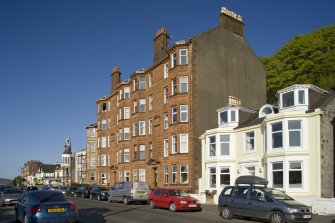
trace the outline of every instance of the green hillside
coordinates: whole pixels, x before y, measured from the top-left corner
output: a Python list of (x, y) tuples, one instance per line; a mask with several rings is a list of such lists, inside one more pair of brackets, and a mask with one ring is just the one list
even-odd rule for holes
[(276, 91), (293, 84), (312, 84), (324, 89), (328, 89), (335, 86), (335, 25), (324, 27), (305, 35), (299, 35), (289, 42), (271, 57), (262, 57), (261, 60), (267, 72), (267, 95), (269, 104), (277, 101), (274, 95), (275, 95)]

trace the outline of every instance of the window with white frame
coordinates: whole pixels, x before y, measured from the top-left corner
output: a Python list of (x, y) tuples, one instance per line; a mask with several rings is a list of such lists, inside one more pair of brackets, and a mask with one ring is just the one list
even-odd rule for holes
[(124, 181), (129, 182), (130, 180), (130, 171), (128, 170), (124, 170)]
[(164, 113), (164, 129), (167, 129), (169, 125), (168, 122), (168, 113)]
[(140, 76), (139, 79), (139, 89), (145, 89), (146, 87), (146, 77), (144, 76)]
[(289, 120), (288, 123), (289, 141), (289, 147), (301, 147), (302, 131), (302, 124), (301, 120)]
[(130, 98), (130, 88), (129, 87), (125, 87), (124, 90), (124, 98), (126, 99)]
[(220, 135), (220, 142), (221, 156), (230, 155), (230, 135)]
[(216, 156), (216, 136), (210, 136), (209, 139), (209, 156), (212, 157)]
[(188, 91), (188, 76), (180, 76), (179, 79), (180, 87), (179, 92), (182, 93), (187, 93)]
[(153, 74), (149, 74), (148, 76), (149, 80), (148, 79), (149, 84), (149, 88), (153, 87), (152, 86), (153, 76)]
[(110, 147), (110, 136), (108, 134), (107, 139), (107, 147)]
[(95, 180), (95, 172), (94, 171), (90, 171), (90, 180), (93, 181)]
[(153, 108), (153, 97), (151, 96), (149, 96), (149, 110), (150, 112)]
[(172, 154), (178, 153), (177, 152), (177, 136), (176, 135), (172, 135)]
[(145, 121), (139, 121), (139, 135), (145, 135)]
[(293, 161), (289, 162), (289, 188), (302, 188), (302, 162), (300, 161)]
[(180, 122), (187, 122), (188, 120), (188, 105), (180, 105)]
[(172, 122), (172, 124), (177, 123), (177, 106), (173, 106), (175, 107), (172, 107), (172, 112), (171, 110), (172, 114), (171, 124)]
[(123, 152), (123, 162), (127, 163), (130, 162), (130, 156), (129, 149), (124, 149)]
[(153, 155), (153, 150), (152, 152), (153, 145), (152, 147), (152, 142), (150, 142), (149, 145), (149, 158), (152, 159)]
[(123, 157), (123, 151), (121, 150), (119, 150), (119, 162), (122, 163)]
[(95, 157), (90, 157), (90, 165), (91, 167), (95, 167), (96, 164), (95, 163), (96, 160)]
[(302, 104), (302, 105), (306, 104), (305, 99), (305, 90), (298, 90), (298, 104)]
[(146, 110), (146, 100), (144, 99), (139, 99), (139, 112), (145, 112)]
[(164, 139), (164, 157), (167, 157), (168, 155), (168, 139)]
[(138, 126), (137, 122), (134, 122), (133, 125), (133, 136), (137, 136), (138, 130)]
[(177, 93), (177, 80), (175, 77), (173, 80), (172, 78), (171, 85), (171, 94), (174, 95)]
[(145, 156), (146, 158), (145, 153), (145, 145), (139, 145), (139, 159), (141, 160), (145, 160)]
[(274, 162), (276, 163), (272, 163), (272, 173), (273, 187), (276, 188), (283, 188), (283, 163), (281, 162)]
[(119, 181), (123, 181), (123, 173), (122, 175), (123, 171), (121, 169), (119, 172)]
[(102, 185), (106, 185), (107, 184), (106, 173), (101, 173), (101, 183)]
[(183, 184), (187, 184), (188, 182), (188, 165), (186, 164), (181, 164), (180, 167), (180, 183)]
[(176, 184), (177, 182), (177, 165), (172, 165), (172, 184)]
[(133, 181), (137, 181), (138, 179), (137, 173), (137, 169), (133, 169)]
[(138, 81), (136, 77), (133, 81), (133, 91), (136, 91), (138, 88)]
[(129, 119), (130, 117), (130, 108), (128, 107), (124, 107), (124, 119)]
[(101, 128), (102, 130), (106, 130), (107, 128), (107, 123), (106, 119), (102, 119), (101, 122)]
[(289, 92), (282, 94), (282, 107), (284, 108), (294, 106), (294, 91), (290, 91), (292, 92)]
[(168, 77), (168, 72), (169, 74), (168, 67), (168, 63), (164, 64), (164, 79)]
[(137, 100), (134, 100), (133, 103), (133, 113), (136, 113), (138, 110), (138, 105)]
[(95, 152), (96, 148), (94, 147), (96, 147), (96, 143), (94, 142), (89, 142), (90, 152)]
[(235, 109), (229, 109), (229, 110), (221, 112), (220, 113), (220, 123), (221, 125), (232, 122), (237, 122), (237, 118), (236, 113), (237, 115), (237, 110)]
[(101, 166), (101, 155), (98, 155), (98, 166)]
[(254, 150), (255, 148), (255, 136), (254, 131), (249, 132), (245, 133), (246, 143), (246, 150), (249, 151)]
[(152, 119), (149, 119), (148, 122), (148, 129), (149, 127), (148, 134), (151, 135), (152, 134), (153, 126), (153, 124)]
[(102, 104), (102, 112), (106, 112), (107, 110), (107, 104), (108, 103), (104, 102)]
[(101, 166), (106, 166), (106, 154), (101, 154)]
[(119, 117), (121, 121), (123, 117), (123, 116), (122, 112), (123, 114), (123, 108), (120, 108), (119, 111)]
[(188, 153), (188, 134), (180, 134), (180, 153)]
[(137, 152), (138, 153), (137, 149), (137, 145), (134, 145), (133, 148), (133, 160), (137, 160), (138, 158)]
[(168, 184), (168, 167), (164, 167), (164, 184)]
[(272, 134), (272, 148), (282, 148), (283, 146), (283, 133), (282, 122), (278, 122), (271, 124)]
[(93, 129), (89, 129), (89, 137), (95, 137), (96, 130), (92, 128)]
[(106, 141), (106, 137), (101, 137), (101, 146), (102, 148), (106, 148), (106, 144), (107, 146)]
[(216, 188), (216, 167), (210, 167), (209, 170), (209, 187), (212, 188)]
[(177, 52), (175, 52), (171, 54), (171, 68), (175, 67), (177, 64)]
[(228, 167), (220, 167), (220, 186), (230, 185), (231, 181), (230, 168)]
[(164, 90), (164, 101), (163, 99), (164, 104), (166, 104), (168, 100), (168, 96), (169, 98), (168, 93), (168, 87), (165, 87)]
[(146, 174), (145, 169), (139, 169), (139, 181), (142, 182), (146, 182), (145, 175)]
[(122, 141), (123, 139), (123, 129), (119, 129), (119, 135), (118, 133), (119, 139), (119, 141)]
[(179, 53), (180, 57), (180, 65), (183, 65), (188, 64), (188, 50), (186, 49), (180, 49)]
[(129, 140), (130, 138), (130, 128), (129, 127), (125, 127), (124, 130), (124, 140)]
[(124, 99), (123, 98), (123, 95), (122, 88), (119, 92), (120, 97), (119, 95), (120, 100)]

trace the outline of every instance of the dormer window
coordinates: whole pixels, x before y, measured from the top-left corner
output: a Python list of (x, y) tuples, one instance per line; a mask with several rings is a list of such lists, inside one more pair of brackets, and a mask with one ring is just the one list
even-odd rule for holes
[(295, 90), (285, 93), (282, 94), (282, 108), (285, 108), (300, 105), (305, 105), (305, 97), (306, 91), (302, 89), (303, 90)]
[(233, 123), (237, 123), (237, 118), (238, 120), (237, 113), (237, 109), (228, 109), (230, 110), (223, 111), (219, 113), (219, 124), (220, 126), (225, 125), (227, 125)]

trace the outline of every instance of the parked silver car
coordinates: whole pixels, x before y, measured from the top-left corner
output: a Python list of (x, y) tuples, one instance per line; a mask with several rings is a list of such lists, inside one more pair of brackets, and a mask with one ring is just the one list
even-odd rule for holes
[(6, 188), (0, 195), (0, 206), (15, 204), (17, 203), (20, 198), (24, 195), (24, 191), (20, 188)]
[(135, 202), (137, 201), (142, 203), (145, 204), (147, 203), (148, 196), (150, 193), (149, 184), (146, 182), (116, 182), (113, 187), (111, 187), (108, 193), (108, 200), (109, 202), (116, 201), (121, 201), (125, 204), (127, 205), (131, 202)]
[(263, 219), (268, 219), (272, 223), (299, 222), (309, 222), (312, 218), (312, 210), (308, 206), (298, 202), (283, 192), (279, 190), (267, 187), (268, 181), (263, 178), (255, 176), (239, 176), (235, 182), (235, 186), (228, 186), (223, 189), (219, 197), (218, 204), (218, 209), (223, 219), (231, 219), (234, 215)]

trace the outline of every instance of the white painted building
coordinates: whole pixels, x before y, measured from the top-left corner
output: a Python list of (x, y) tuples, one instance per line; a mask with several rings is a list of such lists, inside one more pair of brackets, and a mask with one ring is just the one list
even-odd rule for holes
[[(325, 123), (321, 122), (327, 104), (335, 101), (334, 92), (330, 93), (313, 85), (302, 84), (304, 85), (294, 85), (278, 91), (276, 95), (278, 99), (278, 106), (265, 105), (258, 111), (254, 111), (241, 107), (239, 100), (232, 97), (228, 105), (217, 110), (218, 116), (218, 128), (208, 130), (200, 137), (202, 144), (202, 176), (199, 180), (199, 193), (211, 192), (215, 194), (213, 202), (217, 202), (217, 198), (224, 186), (234, 184), (236, 178), (241, 175), (254, 175), (266, 178), (269, 182), (268, 186), (280, 189), (292, 196), (310, 203), (317, 198), (322, 198), (324, 194), (331, 194), (334, 198), (334, 190), (330, 193), (323, 187), (321, 182), (327, 179), (321, 179), (322, 167), (325, 163), (321, 154), (323, 142), (321, 140), (321, 128)], [(334, 170), (334, 160), (327, 164), (327, 167)], [(333, 175), (329, 183), (334, 184), (334, 171), (332, 171)], [(330, 119), (334, 118), (334, 111), (326, 113), (332, 116)], [(328, 139), (334, 141), (334, 137)]]

